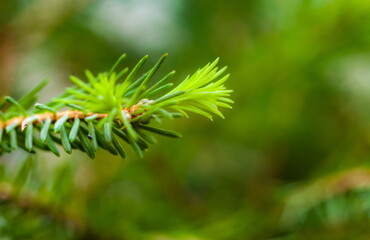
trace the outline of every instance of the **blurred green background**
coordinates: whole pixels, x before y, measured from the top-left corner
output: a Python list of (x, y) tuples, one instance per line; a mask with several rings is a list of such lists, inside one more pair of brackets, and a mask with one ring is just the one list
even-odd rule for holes
[[(226, 1), (192, 0), (0, 0), (0, 95), (19, 97), (44, 78), (51, 79), (40, 100), (44, 102), (59, 94), (69, 85), (68, 76), (72, 74), (82, 77), (86, 67), (96, 73), (107, 70), (123, 52), (128, 54), (126, 64), (131, 67), (145, 54), (149, 54), (152, 64), (166, 51), (170, 56), (158, 76), (175, 69), (177, 82), (219, 56), (221, 65), (227, 65), (231, 76), (225, 86), (234, 90), (232, 98), (235, 102), (233, 110), (224, 110), (226, 120), (216, 118), (213, 122), (197, 116), (165, 123), (171, 129), (180, 130), (185, 137), (175, 140), (162, 138), (139, 160), (132, 151), (126, 161), (101, 152), (95, 160), (90, 160), (83, 154), (76, 152), (58, 159), (50, 154), (38, 153), (35, 168), (21, 193), (52, 204), (53, 209), (62, 209), (72, 215), (61, 220), (53, 217), (30, 204), (28, 211), (16, 204), (0, 204), (0, 239), (141, 239), (158, 240), (309, 239), (370, 239), (370, 203), (370, 0), (232, 0)], [(12, 177), (27, 154), (19, 152), (1, 157), (1, 162), (10, 174), (3, 184), (12, 184)], [(80, 228), (70, 224), (69, 219), (78, 219), (84, 227)], [(52, 185), (56, 178), (63, 179), (58, 186)]]

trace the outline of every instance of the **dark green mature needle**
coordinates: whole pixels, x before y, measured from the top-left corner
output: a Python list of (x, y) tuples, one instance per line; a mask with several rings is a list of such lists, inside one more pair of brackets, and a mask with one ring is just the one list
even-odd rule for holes
[(112, 122), (105, 122), (104, 125), (104, 135), (105, 139), (107, 142), (111, 142), (112, 140)]
[(68, 135), (66, 129), (64, 125), (62, 125), (62, 127), (60, 129), (60, 133), (62, 144), (63, 147), (66, 152), (70, 154), (72, 152), (72, 148), (70, 142), (68, 138)]
[(139, 125), (142, 129), (165, 136), (169, 137), (176, 138), (182, 137), (182, 135), (176, 132), (160, 128), (151, 127), (146, 125)]
[(74, 142), (75, 138), (76, 139), (78, 131), (79, 131), (80, 124), (80, 120), (79, 118), (75, 118), (74, 121), (73, 125), (70, 132), (69, 137), (70, 142)]
[(42, 127), (42, 129), (40, 133), (40, 138), (42, 143), (44, 143), (46, 141), (48, 133), (52, 120), (49, 118), (47, 118), (44, 123)]
[(125, 158), (126, 156), (125, 152), (121, 145), (118, 141), (116, 137), (113, 134), (112, 136), (112, 142), (115, 148), (119, 154), (122, 158)]
[(124, 131), (114, 126), (113, 125), (113, 129), (112, 127), (114, 134), (115, 134), (122, 139), (128, 143), (129, 143), (129, 139), (127, 135), (126, 135)]
[(16, 150), (18, 147), (17, 138), (17, 134), (15, 129), (12, 129), (9, 133), (10, 141), (10, 145), (13, 150)]
[(54, 125), (54, 132), (59, 132), (61, 128), (65, 123), (68, 119), (68, 115), (65, 115), (63, 116), (56, 121)]
[(157, 139), (153, 136), (139, 128), (134, 129), (136, 130), (140, 137), (144, 139), (146, 141), (151, 144), (155, 144), (157, 143)]
[(46, 144), (51, 152), (52, 152), (57, 156), (59, 157), (60, 155), (59, 151), (56, 146), (55, 144), (48, 133), (46, 135)]
[(95, 130), (93, 122), (89, 121), (88, 124), (89, 137), (91, 138), (92, 142), (92, 146), (94, 151), (97, 151), (98, 147), (98, 146)]
[(42, 143), (40, 139), (39, 138), (34, 136), (33, 139), (33, 145), (38, 148), (44, 150), (48, 150), (48, 148), (46, 144)]
[(89, 157), (93, 159), (95, 156), (94, 152), (89, 142), (89, 140), (87, 136), (81, 131), (79, 131), (78, 134), (78, 136), (83, 148)]
[(28, 151), (32, 151), (33, 145), (33, 125), (32, 123), (30, 124), (26, 127), (25, 134), (25, 146)]
[(142, 150), (136, 141), (130, 138), (129, 140), (131, 145), (132, 145), (132, 146), (134, 150), (140, 158), (143, 158), (143, 154)]
[(106, 141), (104, 136), (99, 130), (95, 129), (95, 132), (98, 143), (101, 147), (105, 149), (114, 155), (117, 155), (117, 151), (115, 149), (111, 144)]

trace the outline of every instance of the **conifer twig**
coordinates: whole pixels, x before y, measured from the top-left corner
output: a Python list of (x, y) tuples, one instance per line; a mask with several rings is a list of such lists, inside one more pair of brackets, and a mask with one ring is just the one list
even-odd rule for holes
[(232, 91), (225, 88), (223, 84), (227, 80), (229, 75), (222, 76), (227, 68), (217, 69), (218, 58), (197, 71), (171, 90), (173, 83), (166, 83), (176, 72), (171, 72), (148, 87), (148, 84), (168, 55), (163, 55), (153, 67), (143, 73), (139, 73), (149, 56), (144, 56), (130, 72), (126, 67), (116, 73), (117, 69), (127, 55), (123, 54), (108, 72), (99, 73), (95, 76), (87, 69), (86, 74), (87, 82), (73, 76), (69, 77), (75, 85), (66, 89), (65, 93), (44, 105), (36, 102), (38, 92), (46, 85), (46, 81), (41, 82), (38, 86), (18, 101), (8, 96), (0, 101), (0, 155), (21, 148), (30, 152), (35, 152), (35, 148), (50, 151), (59, 156), (59, 151), (56, 145), (61, 145), (67, 153), (71, 153), (73, 148), (86, 152), (89, 157), (94, 158), (95, 154), (99, 147), (104, 149), (115, 155), (126, 156), (124, 149), (117, 139), (121, 139), (132, 147), (141, 158), (150, 144), (156, 142), (151, 133), (172, 137), (180, 137), (181, 135), (172, 131), (149, 126), (151, 120), (170, 119), (186, 116), (191, 112), (202, 115), (212, 120), (212, 114), (224, 117), (219, 108), (230, 108), (233, 101), (228, 98)]

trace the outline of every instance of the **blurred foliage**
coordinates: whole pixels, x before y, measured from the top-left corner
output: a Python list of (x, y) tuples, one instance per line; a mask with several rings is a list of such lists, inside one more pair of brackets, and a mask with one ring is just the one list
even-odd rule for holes
[[(24, 186), (18, 191), (16, 173), (23, 165), (23, 160), (27, 155), (20, 152), (1, 158), (5, 174), (1, 181), (5, 189), (1, 195), (0, 239), (72, 239), (147, 239), (151, 240), (260, 239), (369, 239), (369, 208), (370, 112), (368, 108), (370, 101), (370, 2), (365, 0), (265, 0), (231, 1), (110, 0), (92, 1), (32, 0), (1, 1), (0, 64), (1, 94), (21, 95), (46, 76), (53, 80), (44, 98), (48, 99), (60, 93), (62, 88), (68, 85), (67, 76), (71, 74), (82, 76), (85, 68), (104, 72), (122, 52), (127, 52), (132, 65), (145, 53), (156, 59), (166, 51), (171, 59), (163, 67), (163, 73), (176, 69), (179, 79), (218, 56), (222, 65), (227, 65), (231, 74), (228, 86), (236, 91), (232, 97), (235, 102), (234, 110), (225, 112), (225, 120), (217, 120), (211, 125), (207, 120), (191, 115), (189, 121), (166, 122), (169, 128), (181, 129), (186, 137), (175, 141), (161, 140), (143, 160), (131, 159), (124, 161), (101, 152), (93, 162), (78, 153), (58, 159), (48, 154), (38, 154)], [(71, 179), (65, 183), (48, 186), (57, 179)], [(32, 208), (19, 204), (20, 199), (28, 199)], [(67, 176), (56, 172), (65, 167)]]

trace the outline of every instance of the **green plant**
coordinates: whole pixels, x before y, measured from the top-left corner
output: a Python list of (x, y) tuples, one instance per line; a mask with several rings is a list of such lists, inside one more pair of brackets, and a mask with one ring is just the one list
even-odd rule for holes
[(65, 93), (46, 104), (37, 103), (37, 93), (46, 85), (46, 81), (41, 82), (38, 86), (18, 101), (10, 97), (3, 98), (0, 107), (1, 112), (0, 131), (0, 154), (13, 151), (19, 147), (33, 153), (37, 148), (53, 152), (56, 156), (61, 155), (55, 144), (61, 144), (67, 153), (71, 153), (73, 149), (78, 149), (87, 153), (90, 158), (94, 158), (95, 154), (99, 147), (104, 149), (115, 155), (126, 156), (124, 149), (118, 140), (119, 138), (130, 144), (141, 158), (149, 143), (155, 143), (156, 139), (149, 133), (154, 133), (174, 138), (181, 137), (179, 133), (151, 126), (149, 124), (152, 119), (159, 120), (165, 118), (170, 119), (187, 116), (187, 112), (197, 113), (211, 119), (213, 114), (224, 117), (218, 108), (223, 107), (230, 108), (233, 101), (228, 98), (232, 90), (226, 90), (223, 84), (227, 79), (229, 75), (223, 75), (227, 67), (220, 69), (216, 67), (218, 59), (197, 71), (171, 90), (173, 83), (165, 83), (176, 72), (172, 71), (152, 85), (148, 87), (148, 83), (166, 58), (167, 54), (163, 55), (153, 67), (139, 76), (139, 71), (148, 58), (148, 56), (143, 57), (130, 72), (127, 67), (115, 72), (126, 55), (124, 54), (117, 61), (109, 71), (93, 75), (90, 71), (86, 71), (87, 82), (73, 76), (69, 77), (75, 85), (66, 89)]

